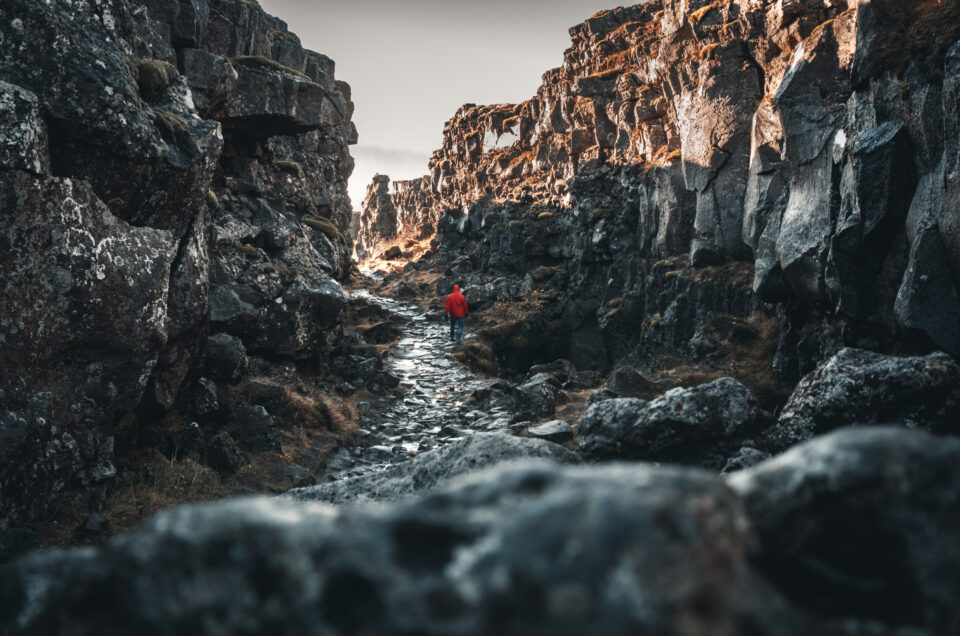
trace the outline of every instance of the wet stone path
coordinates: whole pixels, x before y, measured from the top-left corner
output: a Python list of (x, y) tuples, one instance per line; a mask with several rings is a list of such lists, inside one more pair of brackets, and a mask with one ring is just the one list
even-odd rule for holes
[[(449, 340), (449, 323), (430, 319), (420, 308), (408, 303), (374, 295), (365, 290), (353, 290), (352, 295), (380, 306), (403, 320), (401, 337), (392, 356), (384, 362), (384, 367), (400, 379), (401, 396), (387, 396), (358, 404), (358, 445), (351, 449), (342, 449), (331, 458), (324, 480), (331, 481), (371, 473), (410, 459), (416, 455), (481, 431), (502, 430), (510, 425), (509, 399), (492, 400), (485, 412), (461, 404), (475, 390), (488, 388), (489, 383), (470, 372), (453, 358), (459, 346)], [(465, 331), (464, 341), (471, 337)]]

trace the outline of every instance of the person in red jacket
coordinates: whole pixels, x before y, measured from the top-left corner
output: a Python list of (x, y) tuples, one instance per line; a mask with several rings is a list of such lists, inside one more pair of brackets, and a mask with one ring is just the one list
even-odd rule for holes
[(461, 294), (459, 285), (454, 285), (452, 293), (447, 296), (446, 303), (445, 314), (450, 320), (450, 332), (451, 340), (460, 341), (464, 327), (465, 322), (465, 318), (468, 313), (468, 306), (465, 297)]

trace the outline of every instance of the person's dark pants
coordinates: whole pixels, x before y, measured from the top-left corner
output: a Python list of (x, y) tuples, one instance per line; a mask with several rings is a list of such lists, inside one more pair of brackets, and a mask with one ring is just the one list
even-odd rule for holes
[(461, 338), (465, 323), (465, 319), (463, 316), (459, 318), (450, 316), (450, 334), (451, 340), (460, 340)]

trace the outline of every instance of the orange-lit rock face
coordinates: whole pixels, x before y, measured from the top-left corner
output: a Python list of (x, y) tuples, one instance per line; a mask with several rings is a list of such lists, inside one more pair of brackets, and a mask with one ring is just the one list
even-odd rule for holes
[[(562, 67), (546, 72), (537, 96), (519, 105), (463, 106), (446, 125), (443, 146), (431, 159), (431, 183), (443, 206), (467, 210), (471, 203), (484, 199), (504, 201), (531, 199), (554, 206), (571, 207), (570, 183), (576, 176), (588, 176), (603, 168), (680, 166), (686, 187), (697, 193), (695, 260), (715, 261), (745, 253), (740, 230), (751, 151), (751, 127), (764, 95), (776, 93), (795, 50), (815, 29), (848, 10), (846, 3), (824, 3), (817, 9), (782, 2), (748, 3), (741, 2), (679, 3), (667, 0), (602, 12), (570, 30), (572, 43)], [(842, 34), (849, 53), (852, 33), (848, 27)], [(837, 66), (849, 70), (849, 58)]]
[[(576, 264), (610, 262), (628, 253), (639, 260), (687, 256), (695, 267), (746, 259), (755, 263), (754, 288), (766, 302), (793, 300), (881, 327), (889, 333), (920, 330), (936, 345), (960, 352), (960, 302), (953, 281), (960, 270), (960, 223), (949, 210), (956, 208), (957, 115), (954, 103), (960, 63), (960, 2), (825, 0), (655, 0), (643, 4), (601, 12), (570, 30), (572, 43), (561, 67), (546, 72), (537, 94), (521, 104), (465, 105), (446, 123), (442, 147), (430, 159), (431, 212), (417, 215), (440, 223), (439, 241), (459, 253), (485, 240), (492, 254), (510, 244), (512, 256), (559, 258)], [(516, 232), (507, 229), (513, 220), (524, 224)], [(933, 307), (926, 299), (946, 298)]]
[(365, 266), (367, 261), (376, 260), (391, 247), (398, 246), (407, 252), (421, 254), (426, 251), (436, 230), (436, 222), (441, 210), (432, 191), (427, 177), (413, 180), (392, 182), (387, 175), (376, 175), (368, 188), (359, 219), (360, 228), (357, 235), (356, 256)]

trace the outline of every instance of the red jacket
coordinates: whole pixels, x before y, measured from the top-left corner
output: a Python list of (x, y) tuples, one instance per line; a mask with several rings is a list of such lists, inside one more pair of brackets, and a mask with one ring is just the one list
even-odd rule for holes
[(468, 312), (468, 306), (465, 298), (460, 292), (459, 285), (454, 285), (452, 294), (448, 295), (446, 302), (445, 315), (456, 318), (462, 318), (466, 316)]

